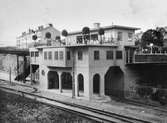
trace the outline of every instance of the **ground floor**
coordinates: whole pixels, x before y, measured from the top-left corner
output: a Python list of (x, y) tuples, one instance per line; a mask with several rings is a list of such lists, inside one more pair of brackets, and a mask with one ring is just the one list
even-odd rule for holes
[(66, 93), (66, 95), (72, 96), (78, 98), (82, 98), (87, 99), (89, 100), (94, 98), (98, 99), (99, 98), (103, 98), (106, 96), (111, 96), (124, 97), (124, 74), (120, 67), (116, 66), (112, 66), (107, 69), (105, 70), (107, 71), (99, 70), (95, 71), (95, 70), (79, 68), (73, 70), (72, 68), (64, 68), (41, 66), (43, 65), (39, 66), (39, 79), (40, 83), (39, 88), (41, 90), (53, 91), (59, 93)]

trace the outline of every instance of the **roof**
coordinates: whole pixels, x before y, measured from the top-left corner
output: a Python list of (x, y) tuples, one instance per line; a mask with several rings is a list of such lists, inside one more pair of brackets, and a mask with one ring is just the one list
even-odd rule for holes
[[(111, 25), (113, 26), (109, 26), (99, 27), (102, 28), (106, 31), (106, 30), (117, 29), (130, 30), (139, 30), (140, 28), (133, 27), (125, 26), (115, 25)], [(82, 33), (81, 29), (80, 31), (69, 32), (68, 36), (69, 35), (73, 35), (80, 34)], [(98, 31), (98, 28), (92, 28), (91, 27), (90, 32), (94, 32)]]

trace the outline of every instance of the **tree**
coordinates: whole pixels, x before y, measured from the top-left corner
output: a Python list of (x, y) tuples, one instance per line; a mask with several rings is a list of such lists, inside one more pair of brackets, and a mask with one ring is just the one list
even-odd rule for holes
[(100, 45), (102, 42), (102, 35), (104, 35), (104, 29), (103, 28), (99, 28), (98, 33), (100, 36)]
[(90, 31), (89, 27), (83, 27), (82, 32), (84, 40), (84, 41), (87, 45), (87, 40), (89, 40), (90, 36)]
[(151, 44), (162, 47), (163, 45), (163, 40), (164, 36), (163, 35), (159, 30), (150, 29), (148, 30), (147, 31), (143, 33), (141, 40), (141, 45), (142, 47), (146, 47), (146, 46)]
[(34, 41), (37, 40), (37, 35), (33, 35), (32, 38)]
[(49, 39), (51, 38), (51, 33), (49, 32), (48, 31), (45, 35), (46, 38)]
[(66, 31), (65, 28), (62, 32), (62, 36), (67, 37), (68, 35), (67, 29)]

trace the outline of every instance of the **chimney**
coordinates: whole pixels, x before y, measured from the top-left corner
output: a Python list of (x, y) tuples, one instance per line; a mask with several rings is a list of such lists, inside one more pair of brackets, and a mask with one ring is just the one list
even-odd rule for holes
[(100, 27), (100, 23), (93, 23), (95, 29), (99, 29)]
[(43, 25), (39, 26), (38, 25), (38, 29), (39, 31), (43, 29)]

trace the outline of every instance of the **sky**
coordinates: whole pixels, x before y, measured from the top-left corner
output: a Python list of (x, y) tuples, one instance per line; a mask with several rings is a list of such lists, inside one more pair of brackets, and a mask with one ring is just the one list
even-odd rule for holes
[(142, 31), (146, 31), (147, 29), (154, 28), (157, 26), (167, 26), (167, 0), (0, 0), (0, 45), (16, 45), (16, 37), (20, 36), (22, 32), (26, 31), (30, 28), (34, 29), (35, 28), (41, 25), (44, 25), (48, 23), (52, 23), (56, 29), (61, 31), (64, 29), (68, 30), (68, 32), (72, 31), (81, 30), (84, 26), (93, 27), (93, 23), (100, 22), (102, 26), (108, 26), (113, 24), (118, 25), (130, 26), (137, 27), (141, 28)]

